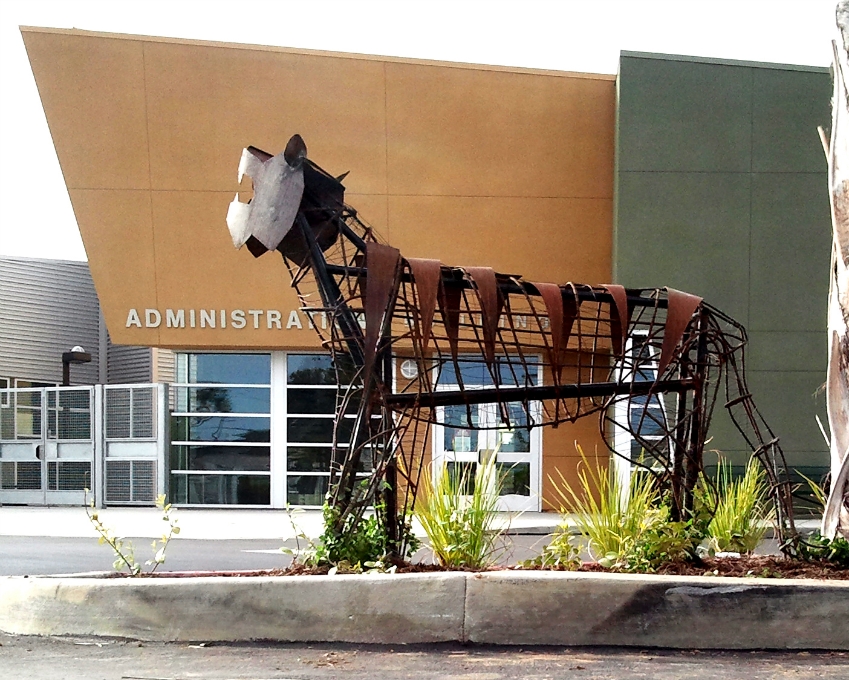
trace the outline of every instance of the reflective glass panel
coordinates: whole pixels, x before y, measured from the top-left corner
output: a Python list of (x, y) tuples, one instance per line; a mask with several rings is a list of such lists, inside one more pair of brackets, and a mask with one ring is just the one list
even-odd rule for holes
[(205, 417), (183, 416), (173, 416), (172, 421), (172, 440), (177, 441), (266, 442), (270, 442), (270, 418), (230, 417), (213, 416)]
[(479, 412), (476, 406), (471, 406), (471, 423), (469, 419), (469, 414), (465, 406), (449, 406), (444, 408), (444, 451), (467, 452), (476, 451), (478, 447), (478, 431), (463, 426), (477, 427), (479, 420)]
[(178, 368), (179, 382), (199, 383), (270, 384), (270, 364), (271, 358), (269, 354), (235, 354), (211, 353), (209, 354), (187, 354), (179, 355)]
[(666, 433), (663, 426), (664, 420), (664, 415), (663, 411), (660, 407), (650, 406), (646, 409), (641, 406), (631, 409), (630, 418), (630, 425), (633, 432), (646, 436), (662, 436)]
[[(500, 452), (507, 453), (530, 452), (530, 445), (531, 433), (528, 427), (528, 413), (521, 402), (513, 402), (506, 405), (510, 422), (514, 427), (509, 430), (503, 427), (499, 427)], [(500, 414), (496, 413), (496, 422), (500, 422)], [(495, 406), (496, 412), (499, 407)]]
[[(303, 418), (293, 417), (287, 419), (287, 437), (289, 442), (296, 443), (324, 443), (331, 444), (333, 440), (334, 418)], [(339, 425), (339, 441), (344, 444), (349, 440), (352, 429), (353, 419), (345, 418)]]
[(328, 490), (329, 482), (329, 476), (288, 475), (287, 480), (287, 500), (292, 505), (306, 505), (319, 506), (323, 504)]
[(172, 474), (172, 502), (180, 504), (241, 505), (270, 505), (270, 477), (266, 475), (190, 475)]
[(332, 451), (330, 447), (304, 447), (290, 446), (287, 450), (287, 468), (289, 471), (308, 472), (329, 472), (332, 458)]
[(447, 462), (446, 465), (452, 488), (460, 490), (463, 495), (470, 495), (474, 492), (477, 467), (477, 462)]
[(287, 413), (292, 414), (334, 414), (336, 407), (336, 390), (318, 388), (314, 389), (293, 387), (287, 390)]
[[(325, 354), (288, 354), (287, 359), (287, 380), (289, 384), (308, 385), (337, 385), (337, 371), (330, 356)], [(339, 378), (345, 385), (353, 382), (355, 372), (352, 362), (344, 356), (337, 357)]]
[(289, 384), (314, 385), (336, 385), (336, 373), (330, 355), (310, 355), (288, 354), (287, 359), (287, 379)]
[(270, 413), (270, 389), (265, 387), (251, 388), (223, 387), (190, 387), (176, 388), (176, 408), (177, 412), (244, 413)]
[(265, 446), (173, 445), (171, 452), (171, 468), (175, 470), (257, 471), (270, 471), (270, 448)]
[[(500, 357), (495, 360), (501, 386), (532, 385), (537, 384), (538, 367), (535, 365), (523, 366), (518, 359), (511, 363), (506, 357)], [(458, 361), (459, 369), (459, 374), (464, 386), (493, 386), (492, 374), (483, 359), (467, 358), (460, 357)], [(459, 384), (457, 366), (452, 362), (448, 362), (439, 369), (438, 384), (442, 386)]]
[(497, 476), (502, 479), (502, 486), (501, 495), (511, 495), (530, 496), (530, 463), (496, 463)]
[[(308, 447), (290, 446), (287, 450), (287, 470), (298, 472), (329, 472), (332, 459), (332, 451), (330, 447)], [(362, 472), (370, 471), (372, 467), (372, 449), (364, 449), (361, 455), (361, 461), (358, 469)]]

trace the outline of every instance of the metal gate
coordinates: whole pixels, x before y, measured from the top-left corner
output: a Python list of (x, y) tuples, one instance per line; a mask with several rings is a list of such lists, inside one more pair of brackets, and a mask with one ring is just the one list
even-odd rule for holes
[(167, 390), (165, 385), (131, 385), (1, 389), (0, 394), (0, 504), (57, 505), (83, 505), (87, 487), (98, 505), (154, 504), (157, 494), (164, 492), (167, 430)]
[(165, 385), (149, 384), (104, 386), (103, 433), (103, 473), (96, 475), (101, 482), (98, 487), (106, 505), (152, 505), (159, 493), (164, 493), (166, 477), (165, 469), (167, 396)]
[(84, 503), (84, 488), (91, 488), (94, 464), (94, 444), (93, 431), (94, 387), (66, 387), (68, 388), (7, 389), (0, 392), (0, 502), (45, 505), (74, 505)]

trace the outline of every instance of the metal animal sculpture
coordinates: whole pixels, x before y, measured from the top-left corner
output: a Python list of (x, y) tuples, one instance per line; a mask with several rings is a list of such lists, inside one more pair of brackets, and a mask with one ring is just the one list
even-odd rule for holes
[[(233, 200), (226, 218), (236, 247), (246, 246), (255, 257), (274, 249), (282, 254), (305, 310), (335, 362), (339, 386), (329, 502), (337, 509), (335, 530), (340, 532), (382, 496), (383, 521), (397, 555), (405, 550), (399, 524), (415, 503), (432, 422), (473, 431), (482, 428), (525, 430), (598, 414), (602, 436), (610, 447), (617, 431), (626, 431), (635, 443), (632, 459), (670, 489), (674, 516), (684, 518), (693, 508), (693, 490), (703, 467), (704, 445), (716, 398), (721, 392), (727, 411), (770, 477), (781, 536), (789, 545), (796, 535), (785, 463), (778, 441), (756, 409), (742, 372), (745, 328), (696, 296), (670, 289), (627, 289), (619, 285), (558, 284), (532, 281), (486, 268), (449, 266), (434, 260), (406, 258), (379, 238), (345, 202), (342, 182), (308, 159), (304, 141), (296, 134), (277, 157), (249, 146), (243, 153), (238, 174), (252, 177), (254, 197), (249, 203)], [(478, 404), (490, 404), (493, 416), (481, 422)], [(358, 474), (367, 461), (373, 472), (364, 483)], [(471, 370), (484, 373), (469, 381)]]

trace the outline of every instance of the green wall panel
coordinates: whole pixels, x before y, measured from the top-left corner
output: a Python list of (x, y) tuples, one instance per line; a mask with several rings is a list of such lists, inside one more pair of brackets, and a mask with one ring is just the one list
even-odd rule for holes
[(750, 330), (793, 331), (825, 331), (831, 238), (829, 209), (825, 173), (756, 173), (751, 175), (752, 199), (751, 231)]
[[(781, 440), (790, 465), (815, 468), (827, 465), (827, 453), (814, 416), (826, 417), (822, 394), (817, 391), (826, 377), (826, 305), (831, 232), (823, 153), (815, 128), (829, 123), (831, 80), (826, 69), (622, 53), (618, 83), (617, 152), (613, 269), (615, 280), (629, 287), (670, 286), (697, 293), (745, 325), (751, 334), (748, 352), (749, 381), (756, 403)], [(742, 463), (748, 455), (719, 400), (707, 447), (720, 449)]]
[[(817, 463), (828, 466), (828, 453), (816, 421), (817, 414), (826, 423), (826, 412), (823, 386), (824, 372), (763, 371), (751, 371), (748, 377), (749, 386), (760, 411), (778, 437), (789, 459), (796, 464), (807, 460), (809, 464)], [(798, 456), (802, 452), (809, 453), (809, 458)]]
[(826, 161), (816, 128), (821, 125), (828, 130), (830, 126), (830, 100), (832, 93), (830, 78), (827, 74), (753, 67), (752, 170), (756, 172), (804, 172), (825, 173)]
[(724, 67), (690, 62), (621, 58), (619, 87), (621, 100), (628, 105), (619, 109), (619, 130), (639, 130), (639, 134), (629, 134), (622, 137), (619, 147), (619, 171), (742, 171), (751, 168), (751, 77), (749, 69), (732, 66)]
[(757, 331), (749, 330), (749, 343), (747, 355), (747, 366), (750, 371), (768, 371), (780, 366), (783, 371), (816, 371), (824, 374), (827, 362), (827, 334), (821, 331)]
[(629, 199), (624, 209), (621, 203), (618, 217), (616, 277), (618, 282), (631, 287), (671, 287), (701, 295), (709, 302), (745, 325), (748, 319), (749, 255), (749, 237), (750, 190), (747, 176), (725, 173), (689, 173), (627, 172), (619, 175), (619, 194)]

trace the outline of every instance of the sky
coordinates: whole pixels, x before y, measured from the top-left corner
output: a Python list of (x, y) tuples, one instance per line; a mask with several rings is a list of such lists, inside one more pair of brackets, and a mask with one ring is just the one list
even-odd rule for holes
[(818, 66), (829, 66), (836, 0), (244, 0), (221, 2), (217, 0), (1, 0), (0, 9), (0, 255), (76, 260), (87, 259), (18, 27), (25, 25), (210, 40), (484, 64), (597, 73), (616, 73), (620, 50), (650, 52)]

